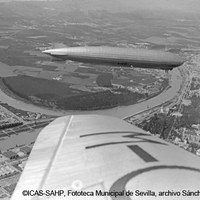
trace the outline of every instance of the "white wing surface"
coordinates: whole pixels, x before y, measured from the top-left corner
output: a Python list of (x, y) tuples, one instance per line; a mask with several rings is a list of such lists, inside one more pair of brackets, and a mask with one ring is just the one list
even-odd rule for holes
[[(133, 199), (147, 200), (156, 199), (162, 200), (181, 199), (200, 199), (200, 192), (198, 193), (200, 189), (200, 159), (196, 156), (188, 152), (151, 135), (140, 129), (120, 119), (106, 116), (92, 115), (73, 115), (56, 119), (41, 131), (36, 141), (28, 161), (12, 197), (12, 200), (60, 199), (71, 199), (75, 200), (84, 199), (128, 200)], [(40, 194), (41, 191), (46, 194)]]

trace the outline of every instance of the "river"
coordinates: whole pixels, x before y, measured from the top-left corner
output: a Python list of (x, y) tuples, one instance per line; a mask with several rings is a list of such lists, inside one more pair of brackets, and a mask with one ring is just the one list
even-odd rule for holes
[(182, 79), (180, 73), (178, 69), (174, 69), (171, 73), (171, 86), (172, 87), (167, 90), (166, 90), (157, 96), (142, 102), (133, 105), (125, 106), (121, 106), (109, 109), (102, 110), (88, 111), (71, 111), (53, 110), (46, 108), (34, 105), (30, 103), (27, 103), (11, 97), (9, 96), (1, 90), (0, 91), (0, 98), (1, 102), (7, 103), (9, 105), (16, 108), (32, 112), (37, 112), (49, 115), (59, 116), (75, 114), (97, 114), (114, 116), (119, 118), (123, 118), (132, 114), (135, 113), (145, 110), (147, 106), (152, 107), (159, 105), (175, 97), (180, 88), (182, 81)]
[[(44, 108), (27, 103), (21, 101), (13, 98), (4, 93), (1, 89), (0, 92), (0, 97), (2, 102), (7, 103), (11, 106), (20, 109), (33, 112), (38, 112), (50, 115), (54, 115), (59, 116), (75, 114), (97, 114), (115, 116), (115, 117), (124, 118), (138, 112), (140, 112), (147, 109), (147, 107), (153, 107), (161, 104), (169, 100), (170, 100), (176, 96), (181, 86), (182, 80), (182, 78), (178, 69), (174, 69), (171, 73), (171, 87), (167, 90), (166, 90), (157, 96), (146, 101), (141, 102), (133, 105), (127, 106), (122, 106), (110, 109), (101, 110), (95, 111), (70, 111), (72, 112), (64, 111), (56, 111), (45, 108)], [(35, 141), (37, 137), (39, 130), (32, 130), (29, 132), (25, 132), (21, 133), (18, 135), (12, 135), (11, 137), (7, 138), (3, 138), (0, 140), (0, 144), (1, 148), (0, 149), (4, 151), (17, 145), (21, 145), (28, 144)]]

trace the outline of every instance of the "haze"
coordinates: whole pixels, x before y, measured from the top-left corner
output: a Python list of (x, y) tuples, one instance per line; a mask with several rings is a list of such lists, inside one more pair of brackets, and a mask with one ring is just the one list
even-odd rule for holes
[[(72, 4), (76, 5), (79, 9), (82, 8), (83, 10), (92, 9), (102, 9), (116, 11), (125, 11), (144, 10), (156, 10), (171, 11), (175, 11), (185, 13), (193, 13), (200, 12), (200, 1), (198, 0), (65, 0), (63, 1), (67, 4)], [(0, 0), (0, 2), (23, 1), (31, 1), (29, 0)], [(31, 0), (34, 1), (46, 1), (44, 0)], [(48, 0), (51, 1), (57, 1), (55, 0)]]

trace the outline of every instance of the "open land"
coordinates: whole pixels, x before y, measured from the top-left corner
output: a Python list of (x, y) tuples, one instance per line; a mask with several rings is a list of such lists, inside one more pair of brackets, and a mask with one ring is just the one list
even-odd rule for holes
[[(74, 110), (93, 110), (110, 108), (118, 106), (134, 104), (139, 100), (152, 97), (162, 92), (168, 85), (166, 76), (161, 72), (157, 70), (147, 70), (121, 69), (110, 67), (89, 65), (84, 65), (80, 63), (68, 62), (52, 62), (49, 57), (41, 53), (42, 50), (55, 47), (87, 45), (96, 45), (119, 46), (149, 48), (154, 48), (155, 44), (146, 42), (147, 36), (144, 35), (146, 27), (144, 23), (141, 28), (137, 26), (141, 21), (140, 17), (135, 14), (110, 13), (110, 12), (100, 10), (97, 14), (96, 11), (84, 12), (79, 10), (75, 11), (70, 11), (70, 7), (63, 9), (65, 5), (64, 1), (54, 2), (24, 2), (24, 6), (19, 2), (12, 2), (2, 3), (1, 11), (4, 18), (0, 20), (1, 28), (0, 48), (1, 74), (1, 88), (10, 95), (15, 98), (35, 104), (53, 109)], [(152, 27), (148, 32), (148, 37), (155, 34), (155, 30)], [(38, 14), (36, 16), (32, 10), (33, 5)], [(139, 36), (136, 27), (141, 29), (141, 33)], [(152, 19), (148, 23), (155, 23)], [(156, 34), (161, 31), (159, 27)]]

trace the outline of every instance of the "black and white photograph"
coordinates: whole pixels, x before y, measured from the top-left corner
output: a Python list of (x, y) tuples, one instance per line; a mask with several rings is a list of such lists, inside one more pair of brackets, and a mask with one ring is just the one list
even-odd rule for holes
[(200, 200), (200, 0), (0, 0), (0, 200), (136, 200)]

